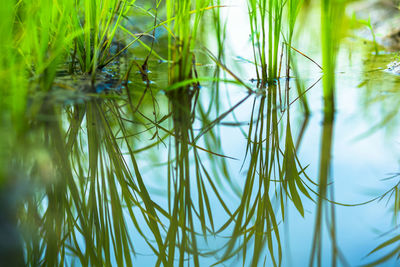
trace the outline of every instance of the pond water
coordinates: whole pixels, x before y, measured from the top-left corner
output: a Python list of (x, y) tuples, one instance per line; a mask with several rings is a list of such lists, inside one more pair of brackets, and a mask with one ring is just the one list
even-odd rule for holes
[[(221, 21), (226, 22), (225, 38), (221, 52), (214, 35), (205, 30), (201, 34), (204, 42), (196, 48), (196, 73), (201, 77), (208, 77), (184, 92), (168, 85), (168, 63), (160, 59), (168, 57), (166, 30), (157, 29), (154, 49), (160, 58), (150, 56), (147, 71), (142, 65), (148, 53), (146, 49), (135, 46), (96, 76), (94, 92), (90, 75), (70, 74), (60, 70), (50, 93), (37, 93), (28, 101), (29, 110), (37, 114), (26, 130), (30, 146), (5, 135), (4, 147), (13, 150), (12, 168), (7, 172), (17, 179), (1, 188), (2, 210), (17, 217), (18, 223), (13, 224), (1, 217), (0, 247), (3, 252), (12, 251), (30, 265), (67, 266), (275, 266), (338, 266), (361, 266), (378, 260), (395, 250), (394, 256), (376, 265), (397, 266), (398, 240), (369, 255), (372, 250), (398, 234), (396, 215), (399, 207), (400, 142), (398, 105), (399, 101), (400, 76), (386, 70), (396, 54), (383, 51), (376, 55), (374, 43), (360, 37), (355, 29), (342, 39), (335, 74), (336, 84), (335, 117), (329, 122), (324, 107), (322, 78), (324, 73), (317, 64), (323, 62), (320, 48), (319, 5), (312, 6), (308, 15), (300, 13), (300, 30), (292, 45), (308, 57), (294, 51), (291, 78), (284, 77), (264, 88), (258, 87), (253, 58), (254, 53), (249, 36), (249, 22), (246, 1), (234, 1), (221, 8)], [(324, 166), (328, 166), (327, 185), (320, 184)], [(6, 264), (19, 264), (12, 256)], [(204, 28), (213, 28), (210, 17)], [(11, 240), (21, 240), (9, 246)]]

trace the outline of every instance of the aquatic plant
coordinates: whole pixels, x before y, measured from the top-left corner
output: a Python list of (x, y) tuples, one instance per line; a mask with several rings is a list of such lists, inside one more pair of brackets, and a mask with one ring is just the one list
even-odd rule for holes
[(323, 91), (323, 113), (324, 115), (321, 141), (319, 173), (318, 186), (319, 184), (316, 217), (312, 250), (310, 260), (310, 266), (314, 266), (315, 261), (317, 266), (321, 266), (322, 252), (322, 221), (324, 216), (328, 216), (329, 220), (328, 229), (331, 242), (331, 265), (336, 266), (339, 253), (336, 237), (335, 206), (331, 203), (326, 203), (324, 200), (329, 196), (333, 199), (334, 195), (333, 186), (328, 186), (331, 182), (331, 157), (333, 141), (334, 116), (335, 112), (335, 81), (336, 77), (335, 72), (338, 49), (342, 35), (342, 31), (334, 31), (334, 27), (342, 30), (343, 14), (345, 2), (338, 0), (323, 0), (321, 3), (321, 43), (322, 47)]
[[(106, 0), (99, 3), (96, 1), (76, 1), (72, 6), (66, 8), (71, 8), (71, 22), (72, 27), (71, 31), (80, 33), (74, 41), (71, 63), (72, 65), (76, 59), (78, 61), (82, 71), (90, 73), (102, 68), (111, 62), (116, 57), (111, 52), (111, 48), (118, 30), (131, 7), (132, 7), (137, 0)], [(119, 53), (133, 43), (132, 42), (126, 46), (116, 53)]]
[[(283, 11), (286, 1), (278, 0), (267, 1), (257, 0), (248, 0), (249, 17), (251, 29), (251, 41), (253, 46), (254, 58), (256, 69), (258, 83), (264, 85), (273, 82), (278, 76), (278, 61), (280, 38), (282, 27)], [(260, 71), (258, 68), (260, 65)]]
[(24, 66), (21, 62), (17, 49), (19, 43), (19, 39), (15, 35), (13, 31), (14, 25), (16, 18), (16, 9), (14, 1), (4, 1), (3, 6), (0, 10), (0, 13), (2, 17), (2, 23), (0, 23), (0, 34), (3, 36), (0, 41), (0, 46), (2, 53), (0, 53), (0, 78), (2, 82), (2, 86), (0, 88), (0, 107), (2, 116), (1, 116), (3, 123), (0, 124), (2, 125), (6, 124), (3, 120), (7, 119), (5, 114), (8, 112), (11, 113), (8, 116), (15, 120), (17, 129), (20, 123), (16, 119), (24, 114), (26, 105), (27, 81), (23, 74)]
[[(170, 108), (172, 116), (173, 134), (173, 143), (174, 151), (169, 151), (168, 185), (169, 211), (171, 215), (171, 219), (165, 242), (168, 253), (168, 266), (174, 265), (175, 253), (179, 255), (179, 266), (184, 266), (185, 254), (191, 255), (194, 266), (200, 266), (199, 259), (200, 254), (197, 243), (197, 235), (195, 227), (196, 220), (200, 223), (203, 236), (206, 240), (208, 232), (214, 233), (213, 216), (206, 183), (210, 184), (213, 192), (218, 196), (218, 191), (200, 158), (192, 125), (194, 120), (197, 101), (200, 88), (195, 62), (195, 56), (192, 51), (195, 46), (197, 33), (203, 13), (211, 2), (207, 0), (187, 1), (170, 1), (166, 1), (168, 26), (172, 29), (173, 34), (169, 35), (169, 61), (168, 80), (170, 85), (177, 85), (173, 89), (167, 90), (166, 94), (170, 102)], [(195, 179), (197, 187), (197, 202), (192, 199), (192, 179)], [(190, 161), (194, 160), (194, 170), (195, 178), (191, 176)], [(222, 206), (229, 213), (223, 200), (218, 197)], [(205, 222), (208, 217), (210, 226)], [(195, 10), (191, 11), (193, 5)], [(192, 21), (192, 12), (194, 17)]]
[[(216, 265), (229, 264), (239, 258), (243, 266), (284, 265), (286, 240), (282, 240), (283, 227), (287, 225), (289, 211), (293, 210), (303, 217), (306, 213), (305, 202), (316, 202), (315, 226), (309, 265), (322, 265), (323, 218), (328, 218), (328, 233), (332, 243), (331, 266), (339, 265), (340, 252), (337, 244), (333, 186), (331, 172), (335, 116), (336, 62), (341, 33), (335, 29), (341, 27), (344, 2), (339, 0), (322, 0), (321, 5), (324, 115), (322, 128), (318, 182), (311, 180), (297, 155), (307, 120), (300, 130), (295, 127), (293, 103), (300, 99), (306, 115), (309, 110), (301, 70), (294, 60), (294, 52), (311, 59), (295, 48), (297, 18), (301, 8), (310, 4), (309, 0), (247, 0), (251, 40), (258, 84), (255, 86), (230, 69), (229, 60), (224, 54), (226, 32), (221, 10), (226, 7), (221, 0), (158, 0), (139, 8), (142, 2), (133, 0), (88, 0), (66, 1), (56, 0), (22, 1), (4, 0), (0, 12), (0, 50), (0, 215), (1, 235), (13, 241), (7, 249), (0, 245), (0, 263), (4, 256), (8, 265), (49, 266), (79, 265), (86, 266), (131, 266), (137, 264), (135, 257), (148, 253), (154, 266), (202, 266), (205, 262)], [(245, 143), (241, 174), (233, 174), (230, 155), (223, 154), (225, 138), (220, 126), (235, 127)], [(375, 248), (371, 253), (395, 247), (374, 263), (382, 263), (398, 252), (398, 236), (394, 236)], [(239, 87), (239, 99), (232, 102), (221, 94), (223, 84), (233, 84)], [(216, 47), (207, 48), (207, 40), (202, 39), (209, 17), (216, 33), (211, 38)], [(248, 119), (238, 121), (235, 112), (237, 108), (253, 100)], [(141, 53), (126, 56), (127, 60), (115, 61), (136, 42), (141, 45)], [(148, 23), (140, 33), (136, 32), (138, 10), (145, 15)], [(70, 80), (81, 79), (93, 86), (88, 89), (69, 84)], [(398, 185), (389, 193), (395, 196), (394, 212), (398, 212)], [(396, 98), (391, 95), (390, 112), (396, 105)], [(94, 92), (94, 85), (106, 88), (102, 93)], [(286, 75), (281, 75), (279, 67), (286, 64)], [(163, 175), (155, 178), (156, 166)], [(101, 80), (111, 76), (113, 82)], [(120, 76), (113, 74), (114, 66)]]

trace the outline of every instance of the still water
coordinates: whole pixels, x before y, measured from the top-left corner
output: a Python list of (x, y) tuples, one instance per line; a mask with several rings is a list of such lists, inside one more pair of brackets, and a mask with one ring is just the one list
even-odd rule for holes
[[(22, 176), (31, 178), (11, 187), (22, 200), (14, 201), (22, 205), (17, 234), (7, 235), (9, 239), (21, 236), (26, 260), (32, 265), (37, 264), (79, 266), (123, 266), (131, 264), (135, 266), (264, 266), (307, 266), (318, 258), (324, 266), (331, 266), (336, 258), (338, 266), (359, 266), (379, 259), (392, 251), (394, 247), (387, 247), (367, 256), (375, 248), (397, 234), (394, 207), (398, 192), (399, 155), (398, 108), (400, 77), (384, 71), (395, 55), (388, 53), (375, 54), (373, 45), (355, 34), (343, 39), (336, 70), (336, 110), (333, 123), (324, 124), (322, 71), (315, 63), (298, 53), (294, 55), (298, 71), (289, 78), (281, 78), (275, 84), (262, 89), (257, 87), (252, 48), (248, 33), (249, 26), (246, 4), (235, 1), (221, 9), (221, 20), (226, 22), (226, 37), (220, 59), (223, 65), (210, 60), (208, 56), (219, 54), (213, 36), (204, 35), (210, 53), (200, 47), (195, 55), (199, 77), (216, 77), (200, 83), (189, 95), (177, 94), (167, 86), (167, 62), (150, 58), (148, 77), (134, 69), (126, 81), (119, 82), (128, 69), (126, 55), (100, 75), (97, 93), (85, 93), (85, 86), (89, 79), (58, 75), (53, 94), (34, 96), (47, 104), (30, 130), (34, 150), (26, 151), (16, 143), (15, 150), (20, 158), (33, 156), (34, 160), (14, 163)], [(307, 26), (292, 45), (317, 62), (321, 63), (318, 16), (303, 17)], [(317, 196), (323, 143), (322, 132), (328, 127), (333, 128), (331, 157), (326, 199)], [(310, 112), (307, 116), (298, 90), (303, 90)], [(385, 266), (397, 266), (395, 257), (381, 264)], [(161, 47), (164, 43), (162, 32), (157, 32)], [(319, 206), (323, 212), (321, 216), (316, 215)], [(32, 99), (32, 110), (37, 107)]]

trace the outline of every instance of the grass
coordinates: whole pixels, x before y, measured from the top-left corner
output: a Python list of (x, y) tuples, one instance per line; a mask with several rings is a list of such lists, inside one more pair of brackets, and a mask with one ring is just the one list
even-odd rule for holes
[(280, 74), (281, 57), (280, 48), (281, 36), (284, 29), (285, 21), (286, 16), (287, 32), (285, 37), (287, 44), (286, 48), (287, 68), (286, 76), (289, 77), (289, 72), (291, 61), (291, 52), (290, 48), (292, 44), (297, 17), (303, 4), (303, 0), (291, 0), (287, 1), (277, 0), (268, 1), (258, 0), (248, 0), (248, 8), (250, 23), (251, 40), (254, 54), (254, 62), (256, 69), (258, 84), (264, 86), (268, 83), (274, 83), (279, 78)]
[(324, 201), (329, 195), (333, 200), (334, 196), (333, 186), (327, 186), (332, 182), (331, 171), (331, 158), (333, 142), (334, 119), (335, 111), (336, 61), (340, 39), (342, 36), (342, 32), (332, 30), (335, 28), (342, 29), (344, 28), (339, 26), (343, 21), (342, 15), (344, 11), (345, 4), (343, 1), (327, 0), (321, 1), (321, 39), (322, 49), (323, 89), (323, 98), (324, 102), (323, 106), (324, 114), (321, 145), (320, 152), (319, 179), (318, 181), (319, 187), (318, 193), (319, 197), (317, 207), (312, 251), (310, 258), (310, 266), (314, 266), (315, 261), (317, 266), (321, 266), (322, 254), (322, 221), (325, 215), (328, 217), (328, 227), (329, 237), (331, 241), (331, 265), (336, 267), (339, 254), (336, 233), (335, 206)]
[[(173, 150), (170, 150), (169, 160), (171, 165), (169, 168), (168, 183), (169, 209), (172, 220), (166, 236), (165, 245), (168, 252), (168, 266), (174, 265), (175, 254), (179, 255), (178, 266), (184, 266), (185, 253), (191, 256), (194, 266), (200, 266), (198, 245), (195, 224), (197, 220), (201, 227), (202, 237), (206, 239), (208, 233), (214, 233), (213, 214), (206, 186), (206, 182), (210, 183), (216, 194), (215, 187), (200, 158), (197, 148), (193, 129), (194, 113), (200, 88), (198, 82), (194, 81), (193, 83), (180, 86), (166, 93), (170, 102), (170, 111), (172, 115), (172, 126), (174, 130)], [(184, 1), (167, 1), (167, 19), (172, 21), (168, 26), (173, 29), (173, 36), (169, 36), (169, 62), (168, 80), (170, 85), (181, 84), (185, 81), (198, 78), (195, 63), (195, 57), (192, 51), (195, 46), (197, 34), (203, 13), (210, 3), (208, 0)], [(192, 199), (193, 178), (196, 182), (197, 200)], [(191, 160), (194, 160), (194, 178), (191, 174)], [(195, 7), (194, 19), (191, 15), (191, 6)], [(208, 217), (210, 224), (205, 221)], [(222, 200), (221, 205), (225, 205)]]
[[(292, 103), (299, 97), (307, 114), (308, 104), (302, 89), (295, 95), (291, 91), (291, 68), (296, 77), (299, 70), (294, 65), (292, 44), (296, 42), (296, 21), (301, 8), (310, 3), (299, 0), (248, 0), (251, 42), (258, 84), (256, 88), (230, 69), (225, 51), (226, 24), (223, 17), (224, 2), (207, 0), (177, 0), (155, 1), (152, 6), (139, 0), (71, 1), (52, 0), (18, 1), (5, 0), (1, 9), (0, 40), (0, 170), (0, 213), (11, 214), (6, 218), (0, 217), (0, 232), (4, 231), (1, 224), (10, 224), (17, 233), (15, 247), (10, 248), (7, 261), (11, 265), (46, 266), (80, 265), (85, 266), (132, 266), (137, 264), (136, 257), (146, 253), (152, 254), (154, 266), (202, 266), (204, 259), (213, 258), (214, 265), (230, 264), (240, 254), (243, 266), (258, 266), (262, 263), (277, 266), (285, 265), (285, 251), (281, 237), (290, 209), (296, 210), (300, 216), (306, 216), (305, 202), (316, 201), (316, 221), (310, 265), (321, 265), (323, 217), (329, 217), (329, 232), (332, 243), (332, 266), (336, 266), (339, 253), (336, 239), (334, 206), (324, 200), (333, 197), (330, 174), (335, 112), (335, 74), (336, 58), (341, 34), (332, 30), (341, 20), (344, 4), (338, 0), (323, 0), (321, 8), (324, 113), (318, 185), (309, 178), (296, 152), (301, 140), (295, 140)], [(234, 121), (235, 128), (240, 128), (246, 143), (242, 166), (243, 181), (235, 181), (231, 167), (232, 157), (224, 154), (224, 139), (221, 128), (227, 118), (236, 120), (235, 111), (251, 100), (252, 110), (245, 123)], [(245, 95), (228, 108), (218, 86), (224, 83), (239, 86)], [(56, 80), (65, 77), (90, 77), (91, 88), (87, 93)], [(207, 28), (206, 19), (211, 17), (215, 33), (217, 57), (202, 36)], [(95, 84), (106, 85), (99, 77), (112, 72), (115, 66), (121, 75), (109, 74), (116, 82), (102, 94), (94, 93)], [(147, 163), (162, 168), (162, 176), (158, 180), (143, 167)], [(4, 205), (18, 190), (25, 191), (12, 209)], [(139, 10), (151, 26), (136, 31)], [(163, 186), (160, 200), (152, 184), (155, 180)], [(280, 66), (286, 62), (286, 79), (281, 83)], [(216, 248), (208, 246), (215, 239), (224, 243)], [(318, 187), (316, 200), (311, 196), (312, 186)], [(165, 67), (165, 73), (156, 73), (158, 66)], [(147, 53), (135, 54), (139, 46)], [(210, 63), (216, 68), (211, 71), (206, 70)], [(69, 100), (56, 100), (61, 95)]]
[[(254, 55), (257, 77), (258, 80), (261, 85), (265, 85), (267, 83), (271, 83), (278, 78), (278, 68), (279, 64), (278, 60), (279, 52), (280, 40), (282, 25), (283, 11), (286, 1), (278, 0), (269, 1), (255, 0), (249, 0), (248, 3), (252, 46), (254, 50)], [(260, 69), (256, 67), (260, 65)]]
[(100, 4), (93, 0), (91, 1), (78, 1), (71, 8), (71, 25), (73, 25), (72, 32), (84, 31), (74, 40), (71, 64), (74, 64), (75, 56), (79, 64), (80, 68), (83, 72), (92, 73), (110, 63), (110, 58), (114, 58), (110, 51), (118, 30), (129, 11), (137, 0), (111, 0), (101, 1)]

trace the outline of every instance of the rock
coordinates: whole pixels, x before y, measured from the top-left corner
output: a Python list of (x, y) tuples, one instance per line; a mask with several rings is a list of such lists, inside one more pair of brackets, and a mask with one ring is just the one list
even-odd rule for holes
[(387, 64), (387, 68), (386, 71), (393, 74), (400, 75), (400, 61), (397, 61), (397, 60), (393, 62), (388, 65)]
[(395, 29), (391, 32), (382, 38), (382, 44), (386, 47), (392, 50), (400, 50), (400, 28), (396, 28), (398, 29)]
[[(396, 51), (400, 50), (400, 12), (399, 8), (400, 0), (372, 0), (370, 1), (365, 1), (357, 2), (352, 5), (352, 9), (358, 19), (370, 22), (378, 43), (383, 46), (388, 50), (392, 51)], [(371, 30), (364, 26), (360, 34), (363, 37), (372, 40)]]

